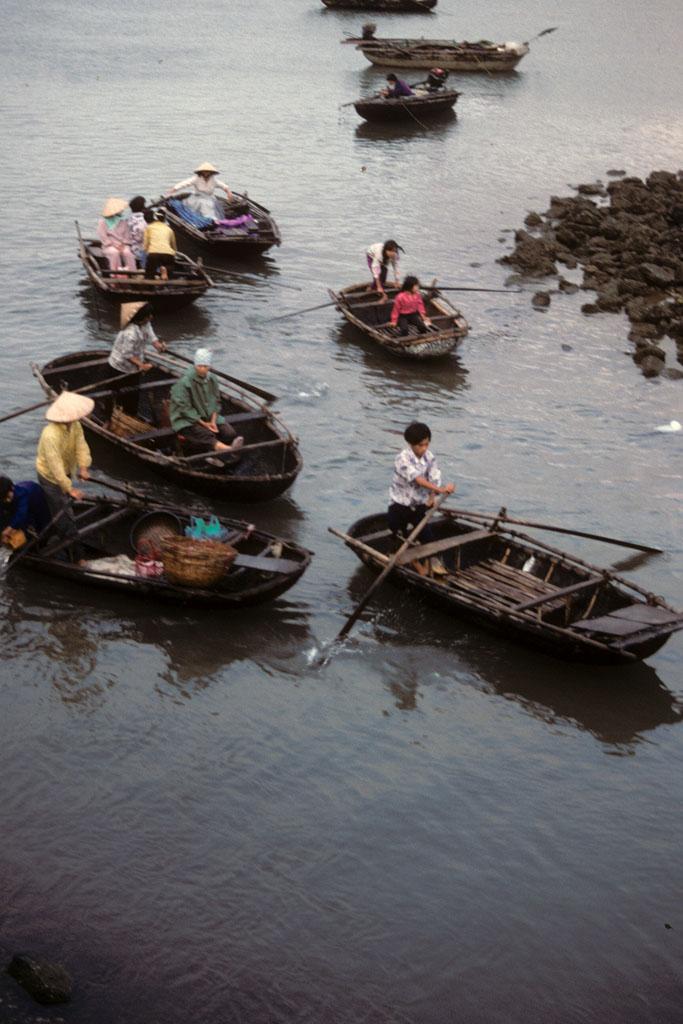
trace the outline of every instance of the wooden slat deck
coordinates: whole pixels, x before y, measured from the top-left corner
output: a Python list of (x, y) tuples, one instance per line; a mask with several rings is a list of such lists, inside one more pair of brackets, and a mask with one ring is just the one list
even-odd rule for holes
[(499, 603), (506, 605), (511, 609), (527, 600), (552, 595), (558, 588), (527, 572), (492, 559), (488, 559), (453, 573), (444, 578), (450, 588), (484, 596), (494, 596)]

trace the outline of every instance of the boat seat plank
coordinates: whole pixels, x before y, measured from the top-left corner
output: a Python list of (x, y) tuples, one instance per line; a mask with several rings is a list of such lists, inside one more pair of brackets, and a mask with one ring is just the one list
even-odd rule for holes
[(401, 565), (459, 547), (465, 544), (471, 543), (496, 536), (488, 530), (480, 530), (457, 536), (452, 536), (407, 549), (397, 560), (397, 564)]
[(176, 431), (171, 427), (164, 427), (162, 428), (152, 429), (148, 431), (137, 434), (133, 434), (123, 438), (123, 440), (139, 444), (149, 441), (169, 440), (175, 437)]
[(591, 579), (574, 584), (561, 589), (553, 588), (547, 595), (539, 597), (518, 606), (514, 610), (518, 612), (526, 611), (556, 599), (560, 599), (598, 586), (605, 582), (604, 577), (592, 577)]
[(610, 613), (610, 617), (625, 619), (647, 624), (662, 624), (677, 620), (681, 617), (679, 612), (659, 606), (646, 604), (641, 602), (638, 602), (622, 608), (619, 608)]
[(293, 560), (266, 556), (242, 554), (238, 554), (233, 563), (235, 567), (254, 569), (261, 571), (284, 574), (288, 574), (297, 571), (301, 568), (301, 564)]
[(582, 620), (572, 623), (572, 628), (587, 632), (595, 632), (624, 637), (641, 632), (653, 626), (674, 625), (683, 621), (683, 616), (679, 613), (664, 608), (637, 603), (596, 618)]
[(225, 422), (231, 425), (257, 421), (266, 419), (265, 414), (261, 412), (252, 411), (240, 412), (242, 413), (230, 414), (225, 416)]

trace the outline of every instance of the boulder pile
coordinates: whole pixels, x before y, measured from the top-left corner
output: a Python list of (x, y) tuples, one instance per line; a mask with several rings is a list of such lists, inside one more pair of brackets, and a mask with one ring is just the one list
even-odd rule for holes
[[(576, 196), (551, 197), (549, 209), (543, 215), (532, 210), (526, 219), (527, 229), (515, 232), (515, 249), (498, 262), (510, 265), (523, 276), (538, 277), (558, 274), (557, 262), (571, 268), (580, 266), (583, 272), (582, 288), (597, 292), (595, 300), (580, 307), (585, 314), (624, 311), (631, 322), (629, 337), (635, 347), (633, 358), (646, 376), (656, 376), (665, 369), (666, 351), (656, 342), (667, 334), (676, 343), (678, 363), (683, 364), (683, 172), (653, 171), (644, 181), (637, 177), (623, 177), (604, 186), (600, 183), (578, 185)], [(560, 276), (559, 290), (571, 291), (572, 287)]]

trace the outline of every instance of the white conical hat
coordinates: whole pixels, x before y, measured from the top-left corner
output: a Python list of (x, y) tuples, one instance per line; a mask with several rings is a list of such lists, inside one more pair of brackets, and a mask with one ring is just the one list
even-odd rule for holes
[(124, 199), (113, 197), (109, 197), (106, 201), (102, 209), (102, 217), (111, 217), (121, 213), (125, 210), (128, 204)]
[(123, 329), (129, 324), (137, 312), (144, 307), (149, 305), (149, 303), (142, 301), (138, 302), (122, 303), (120, 311), (120, 328)]
[(194, 169), (194, 173), (205, 172), (215, 173), (219, 173), (219, 170), (212, 163), (204, 162)]
[(49, 422), (70, 423), (79, 420), (93, 411), (95, 404), (92, 398), (64, 390), (55, 401), (46, 410), (45, 417)]

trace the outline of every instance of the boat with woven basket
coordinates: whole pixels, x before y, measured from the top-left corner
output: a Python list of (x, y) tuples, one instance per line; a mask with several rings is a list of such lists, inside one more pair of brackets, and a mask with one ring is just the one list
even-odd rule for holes
[(281, 245), (281, 237), (279, 229), (269, 210), (252, 199), (248, 195), (234, 192), (232, 204), (223, 196), (216, 194), (215, 199), (222, 217), (220, 224), (200, 215), (187, 205), (180, 196), (167, 198), (162, 201), (168, 222), (176, 231), (201, 247), (207, 248), (216, 254), (240, 258), (260, 255), (272, 247)]
[(33, 366), (34, 375), (49, 398), (64, 390), (76, 390), (86, 387), (95, 404), (93, 412), (82, 421), (86, 432), (95, 435), (126, 457), (189, 490), (235, 501), (260, 501), (275, 498), (291, 487), (303, 465), (297, 440), (270, 408), (256, 400), (248, 391), (216, 370), (212, 371), (220, 383), (222, 414), (245, 440), (238, 460), (220, 453), (186, 454), (169, 422), (168, 405), (171, 386), (188, 370), (186, 366), (165, 355), (147, 353), (146, 358), (154, 365), (145, 375), (133, 374), (113, 379), (108, 350), (91, 349), (60, 356), (41, 367)]
[[(194, 540), (182, 534), (191, 521), (185, 507), (136, 499), (113, 499), (97, 497), (74, 502), (73, 509), (78, 537), (65, 540), (49, 534), (30, 549), (15, 551), (16, 567), (70, 580), (82, 588), (88, 586), (155, 601), (233, 609), (272, 601), (293, 586), (306, 570), (311, 560), (311, 552), (291, 542), (254, 528), (244, 521), (221, 517), (219, 521), (228, 538), (226, 542)], [(175, 533), (162, 538), (152, 560), (136, 538), (138, 523), (156, 516), (177, 525)], [(74, 541), (80, 545), (83, 564), (78, 564), (70, 558)]]
[(508, 73), (514, 70), (522, 59), (529, 51), (529, 44), (525, 42), (509, 42), (497, 43), (486, 40), (474, 42), (439, 39), (415, 38), (378, 38), (366, 33), (365, 28), (363, 36), (342, 39), (342, 44), (354, 44), (373, 65), (398, 69), (429, 69), (437, 67), (447, 71), (491, 73)]
[(386, 288), (388, 302), (382, 303), (366, 283), (350, 285), (338, 291), (328, 290), (330, 296), (344, 317), (367, 337), (395, 356), (416, 360), (431, 359), (448, 355), (468, 332), (469, 326), (461, 312), (440, 295), (435, 288), (426, 289), (423, 296), (427, 314), (435, 327), (422, 335), (413, 326), (404, 334), (390, 323), (392, 301), (399, 289)]
[[(407, 587), (445, 611), (563, 659), (604, 664), (633, 662), (653, 655), (676, 630), (683, 629), (683, 613), (635, 583), (509, 527), (502, 510), (496, 517), (478, 513), (440, 513), (430, 521), (431, 535), (428, 544), (419, 540), (400, 556), (390, 578), (396, 585)], [(332, 529), (374, 572), (381, 572), (401, 544), (389, 528), (386, 513), (359, 518), (345, 533)], [(438, 557), (441, 563), (439, 575), (422, 574), (429, 560)]]
[(79, 231), (79, 258), (92, 285), (100, 295), (109, 301), (122, 303), (143, 301), (151, 303), (156, 311), (171, 311), (192, 303), (203, 295), (214, 283), (200, 264), (181, 252), (176, 253), (175, 265), (169, 269), (168, 280), (144, 278), (144, 269), (111, 271), (108, 261), (102, 252), (101, 242), (97, 239), (83, 239)]

